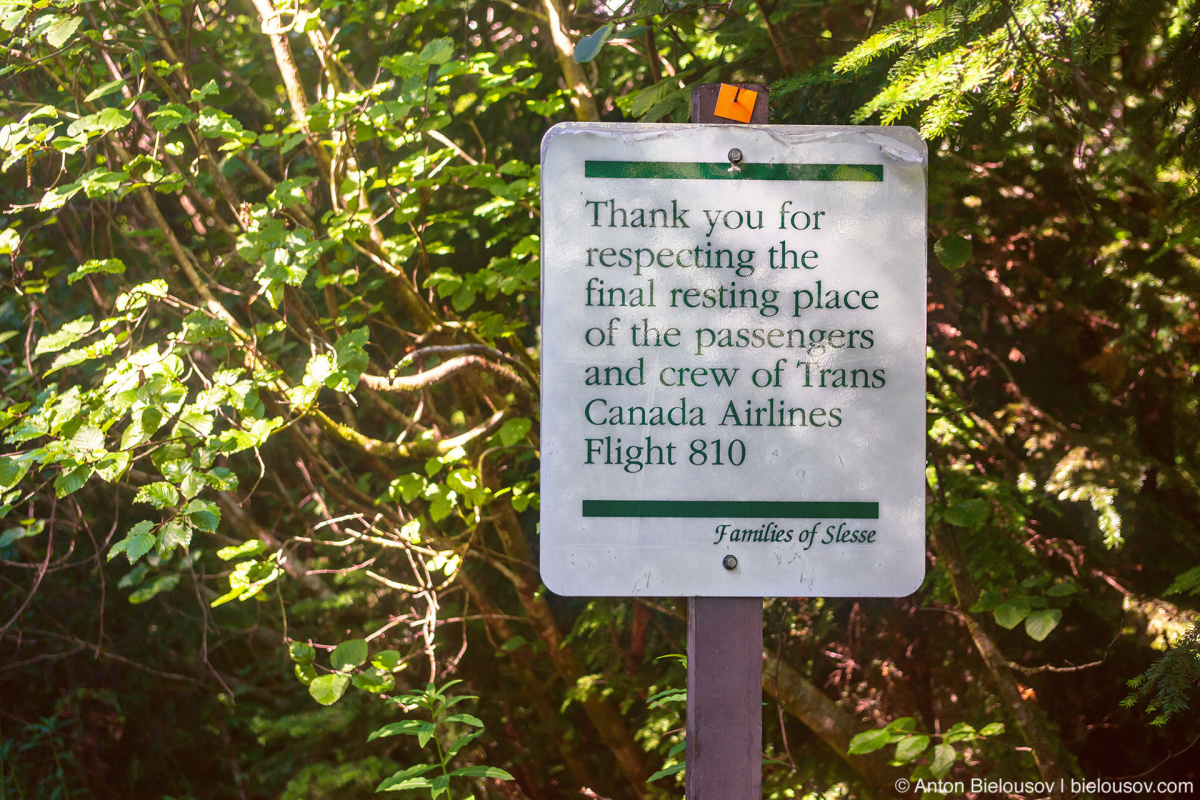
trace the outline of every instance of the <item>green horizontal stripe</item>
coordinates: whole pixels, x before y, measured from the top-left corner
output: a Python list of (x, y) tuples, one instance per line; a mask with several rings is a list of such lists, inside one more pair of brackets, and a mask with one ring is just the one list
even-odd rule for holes
[(585, 178), (643, 179), (744, 180), (883, 182), (883, 168), (881, 164), (790, 164), (744, 163), (736, 171), (727, 163), (636, 161), (604, 161), (586, 160), (585, 165)]
[(692, 518), (722, 518), (731, 517), (754, 518), (794, 518), (879, 519), (878, 502), (866, 502), (708, 501), (602, 500), (582, 500), (582, 517)]

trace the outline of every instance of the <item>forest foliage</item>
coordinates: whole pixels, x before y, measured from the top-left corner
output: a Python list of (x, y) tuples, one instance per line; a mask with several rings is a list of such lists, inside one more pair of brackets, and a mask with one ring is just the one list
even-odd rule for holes
[(428, 796), (656, 798), (681, 795), (684, 683), (685, 600), (557, 598), (538, 581), (539, 141), (560, 120), (686, 121), (691, 87), (723, 80), (768, 83), (775, 124), (911, 124), (929, 141), (928, 577), (916, 595), (894, 600), (766, 598), (765, 612), (764, 797), (890, 797), (897, 777), (1197, 779), (1195, 685), (1200, 677), (1196, 595), (1200, 594), (1200, 118), (1200, 2), (1081, 0), (782, 0), (582, 2), (503, 0), (248, 0), (0, 0), (0, 387), (0, 793), (6, 797), (353, 798), (404, 787)]

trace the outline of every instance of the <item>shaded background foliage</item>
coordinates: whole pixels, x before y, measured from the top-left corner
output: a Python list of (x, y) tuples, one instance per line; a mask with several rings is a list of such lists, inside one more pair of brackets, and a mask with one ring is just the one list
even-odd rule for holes
[[(22, 797), (367, 797), (391, 774), (435, 758), (418, 740), (367, 736), (412, 714), (381, 697), (452, 680), (486, 733), (458, 750), (453, 766), (501, 765), (514, 780), (464, 776), (458, 790), (491, 797), (678, 796), (680, 774), (645, 780), (680, 759), (683, 665), (683, 600), (555, 598), (537, 580), (538, 141), (560, 119), (685, 120), (691, 85), (721, 80), (769, 81), (774, 123), (912, 123), (930, 141), (929, 578), (915, 596), (898, 600), (768, 598), (765, 618), (764, 795), (887, 796), (897, 776), (1195, 778), (1196, 715), (1185, 710), (1199, 670), (1194, 626), (1200, 579), (1196, 184), (1200, 9), (1196, 3), (892, 2), (579, 3), (327, 2), (312, 4), (5, 0), (0, 146), (3, 151), (0, 457), (0, 792)], [(474, 726), (460, 721), (440, 731), (445, 744)]]

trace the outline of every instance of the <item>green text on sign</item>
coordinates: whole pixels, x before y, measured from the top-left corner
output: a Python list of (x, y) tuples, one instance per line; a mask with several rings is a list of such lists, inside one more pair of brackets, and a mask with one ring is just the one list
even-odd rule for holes
[(863, 182), (883, 182), (883, 165), (877, 164), (743, 163), (737, 169), (726, 163), (640, 161), (621, 161), (585, 160), (585, 178), (635, 179), (749, 180), (782, 181)]
[(582, 500), (582, 517), (693, 518), (788, 518), (879, 519), (879, 508), (877, 502), (836, 502), (828, 501), (806, 502), (770, 501), (668, 501), (646, 500)]

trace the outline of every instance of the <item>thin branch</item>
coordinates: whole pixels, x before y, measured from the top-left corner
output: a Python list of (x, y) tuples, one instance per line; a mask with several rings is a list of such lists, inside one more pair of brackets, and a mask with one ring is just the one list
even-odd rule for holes
[(49, 530), (45, 558), (25, 599), (13, 615), (0, 629), (0, 638), (2, 638), (9, 628), (19, 619), (34, 597), (46, 573), (53, 551), (55, 514), (57, 509), (57, 501), (55, 501), (51, 511), (47, 526)]
[(361, 384), (377, 391), (393, 393), (402, 393), (413, 392), (434, 385), (450, 378), (454, 373), (469, 367), (476, 367), (490, 371), (504, 379), (528, 397), (532, 395), (519, 376), (509, 369), (479, 356), (468, 355), (451, 359), (435, 367), (412, 376), (383, 377), (363, 374), (360, 379)]

